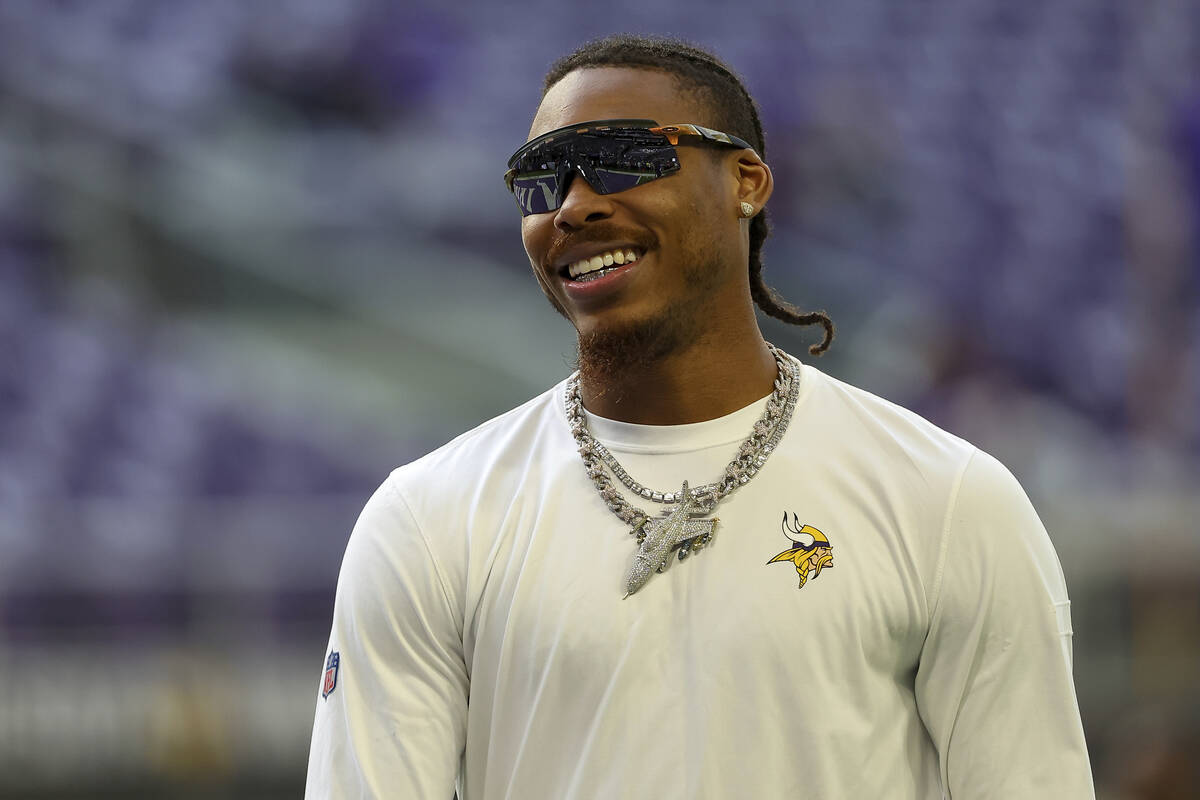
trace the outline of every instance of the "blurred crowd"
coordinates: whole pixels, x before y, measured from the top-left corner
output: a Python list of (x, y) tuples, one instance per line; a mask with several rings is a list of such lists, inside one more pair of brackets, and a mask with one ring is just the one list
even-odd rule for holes
[[(388, 470), (547, 387), (571, 370), (571, 332), (541, 301), (519, 242), (517, 212), (500, 179), (506, 157), (524, 138), (546, 66), (585, 38), (615, 31), (674, 34), (712, 48), (740, 71), (761, 106), (775, 183), (765, 277), (798, 306), (827, 308), (839, 326), (838, 342), (819, 367), (910, 407), (999, 456), (1018, 475), (1048, 522), (1074, 597), (1077, 684), (1102, 798), (1200, 797), (1194, 754), (1200, 736), (1200, 294), (1200, 6), (1187, 1), (1056, 0), (1048, 3), (959, 0), (648, 4), (622, 0), (604, 5), (285, 0), (276, 3), (10, 0), (0, 4), (0, 664), (9, 691), (0, 697), (0, 796), (97, 797), (129, 785), (205, 797), (298, 793), (340, 553), (358, 509)], [(768, 339), (802, 354), (807, 333), (767, 323)]]

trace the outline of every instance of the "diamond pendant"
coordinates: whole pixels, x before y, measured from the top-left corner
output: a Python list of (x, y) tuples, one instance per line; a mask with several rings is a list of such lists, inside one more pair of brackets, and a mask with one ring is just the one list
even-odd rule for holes
[(687, 558), (692, 551), (701, 549), (710, 541), (715, 531), (717, 519), (692, 519), (691, 515), (698, 512), (697, 504), (688, 491), (688, 486), (685, 480), (680, 496), (686, 499), (678, 507), (664, 511), (661, 517), (653, 519), (645, 519), (634, 529), (639, 547), (626, 578), (626, 597), (640, 589), (654, 572), (662, 572), (668, 567), (672, 557), (678, 551), (677, 557), (681, 561)]
[[(674, 547), (678, 552), (678, 559), (681, 561), (686, 559), (690, 552), (700, 550), (713, 536), (718, 519), (689, 519), (683, 525), (683, 531)], [(648, 537), (655, 534), (668, 523), (672, 509), (665, 509), (659, 518), (645, 520), (636, 536), (639, 546)], [(664, 563), (657, 571), (662, 572), (671, 559), (667, 558)]]

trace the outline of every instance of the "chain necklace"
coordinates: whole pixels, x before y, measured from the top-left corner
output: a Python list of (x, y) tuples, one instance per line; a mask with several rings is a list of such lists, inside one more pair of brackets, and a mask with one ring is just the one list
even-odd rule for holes
[[(710, 542), (719, 519), (695, 519), (711, 514), (722, 500), (735, 489), (749, 482), (764, 464), (781, 439), (792, 416), (799, 395), (800, 366), (774, 345), (766, 343), (779, 367), (773, 392), (762, 415), (719, 480), (690, 489), (686, 480), (678, 492), (661, 492), (650, 489), (633, 479), (609, 450), (588, 432), (584, 415), (578, 374), (571, 376), (566, 385), (566, 409), (569, 426), (584, 462), (586, 472), (609, 509), (630, 528), (640, 547), (626, 577), (626, 597), (640, 589), (653, 572), (662, 572), (669, 566), (674, 551), (681, 562)], [(679, 505), (664, 510), (659, 517), (653, 518), (624, 499), (607, 474), (606, 468), (625, 486), (639, 497), (658, 503)]]

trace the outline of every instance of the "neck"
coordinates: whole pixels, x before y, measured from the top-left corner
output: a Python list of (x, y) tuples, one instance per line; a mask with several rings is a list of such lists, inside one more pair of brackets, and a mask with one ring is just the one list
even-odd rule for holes
[(632, 423), (658, 425), (684, 424), (709, 420), (728, 414), (768, 395), (772, 390), (777, 371), (776, 364), (755, 323), (752, 331), (739, 336), (707, 335), (671, 348), (668, 352), (622, 363), (589, 363), (586, 353), (581, 354), (580, 377), (582, 400), (588, 411), (603, 417)]

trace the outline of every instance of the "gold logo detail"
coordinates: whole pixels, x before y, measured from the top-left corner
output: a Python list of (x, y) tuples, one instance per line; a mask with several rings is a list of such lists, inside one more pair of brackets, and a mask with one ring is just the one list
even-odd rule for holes
[(799, 575), (799, 588), (803, 588), (809, 579), (815, 579), (822, 569), (833, 566), (832, 547), (827, 537), (818, 529), (807, 524), (800, 524), (794, 511), (789, 522), (788, 513), (784, 511), (782, 524), (783, 534), (793, 541), (792, 547), (774, 556), (767, 564), (785, 561), (793, 563)]

